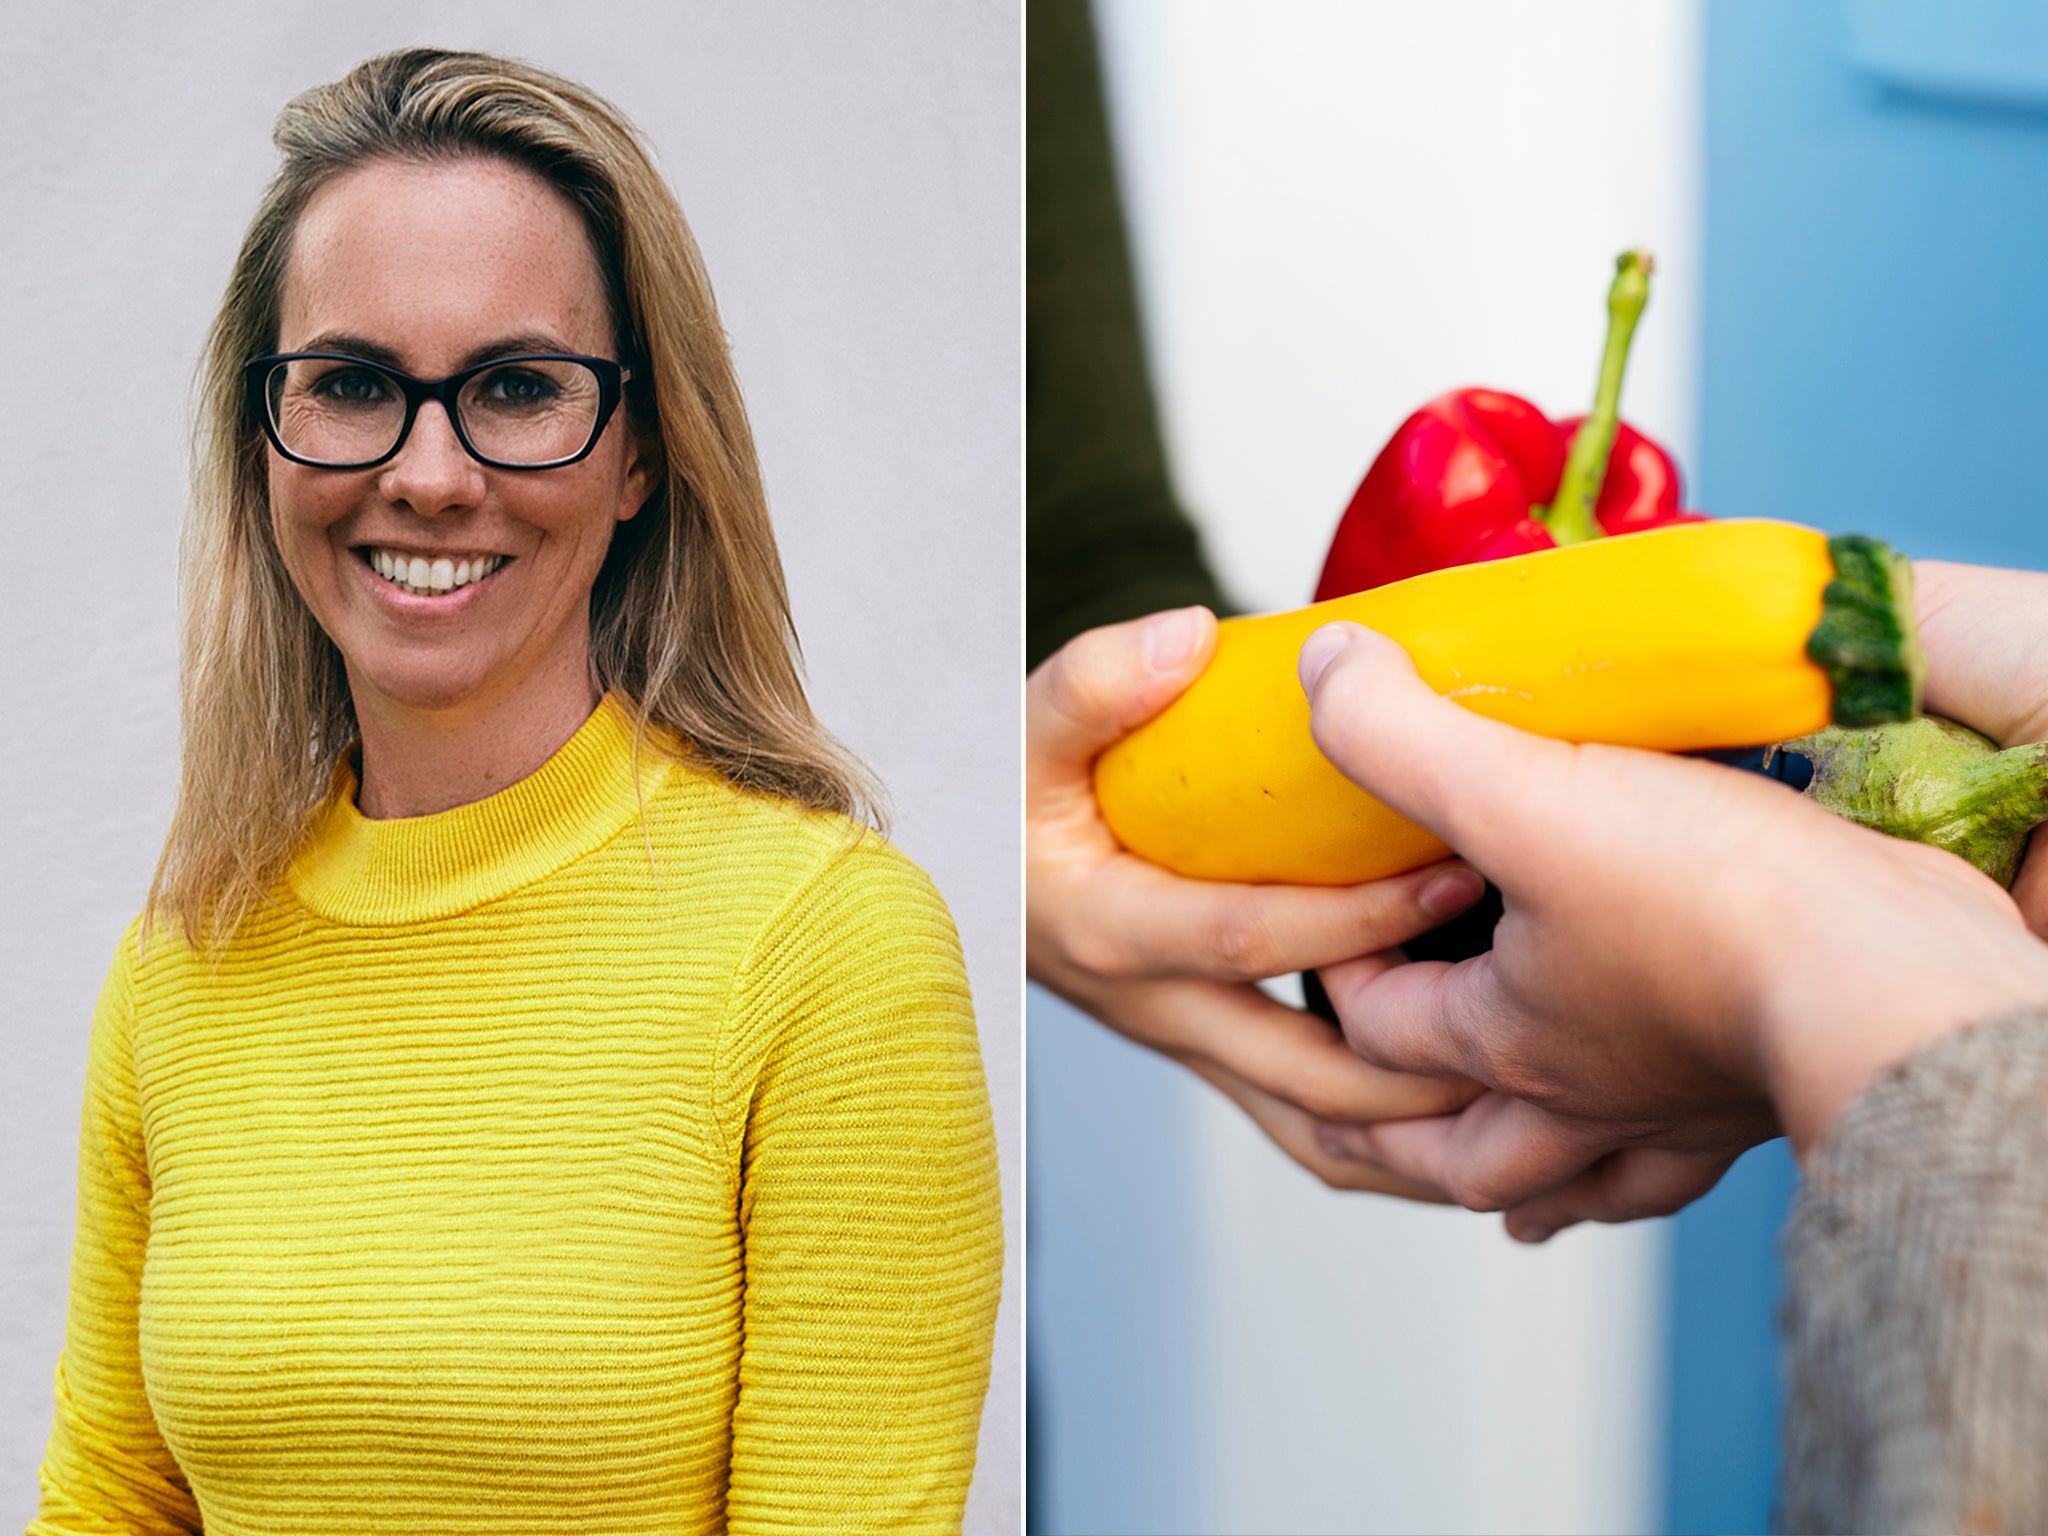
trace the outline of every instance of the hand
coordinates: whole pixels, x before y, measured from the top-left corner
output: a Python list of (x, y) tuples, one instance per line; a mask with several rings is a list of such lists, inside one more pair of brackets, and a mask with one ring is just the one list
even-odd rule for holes
[(1474, 1208), (1507, 1209), (1511, 1234), (1534, 1239), (1579, 1219), (1619, 1219), (1677, 1207), (1709, 1186), (1735, 1154), (1783, 1127), (1803, 1152), (1873, 1076), (1936, 1035), (2010, 1008), (2048, 1000), (2048, 957), (2004, 891), (1949, 853), (1864, 831), (1767, 779), (1700, 761), (1536, 738), (1437, 698), (1394, 642), (1353, 625), (1330, 625), (1310, 637), (1301, 659), (1318, 746), (1355, 781), (1468, 856), (1502, 888), (1506, 909), (1491, 952), (1466, 962), (1323, 973), (1350, 1042), (1367, 1059), (1390, 1070), (1467, 1076), (1492, 1090), (1458, 1113), (1351, 1132), (1355, 1149)]
[(1031, 977), (1132, 1040), (1184, 1063), (1233, 1099), (1288, 1154), (1331, 1186), (1441, 1199), (1441, 1194), (1352, 1157), (1332, 1130), (1382, 1118), (1438, 1114), (1457, 1107), (1479, 1090), (1469, 1083), (1393, 1073), (1360, 1060), (1322, 1020), (1269, 998), (1253, 981), (1346, 959), (1364, 973), (1399, 963), (1389, 948), (1442, 922), (1476, 900), (1484, 885), (1469, 869), (1452, 861), (1374, 884), (1343, 888), (1232, 885), (1183, 879), (1123, 851), (1101, 819), (1092, 788), (1092, 764), (1098, 753), (1169, 703), (1203, 670), (1214, 647), (1216, 620), (1197, 607), (1088, 632), (1048, 659), (1026, 681), (1027, 968)]
[[(1925, 708), (1971, 727), (2006, 747), (2048, 739), (2048, 574), (1920, 560), (1914, 564), (1916, 617), (1928, 663)], [(2048, 939), (2048, 855), (2048, 836), (2037, 828), (2013, 884), (2012, 894), (2035, 934)]]

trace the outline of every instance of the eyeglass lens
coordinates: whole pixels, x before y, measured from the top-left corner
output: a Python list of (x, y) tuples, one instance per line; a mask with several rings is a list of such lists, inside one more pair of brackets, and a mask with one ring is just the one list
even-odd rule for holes
[[(588, 445), (597, 421), (602, 393), (598, 376), (583, 363), (527, 359), (488, 369), (466, 381), (454, 399), (461, 430), (479, 456), (513, 465), (540, 465), (577, 456)], [(286, 450), (301, 458), (337, 466), (380, 460), (395, 448), (405, 428), (407, 413), (405, 392), (387, 372), (366, 363), (328, 359), (296, 359), (278, 364), (267, 377), (265, 393), (273, 423)]]

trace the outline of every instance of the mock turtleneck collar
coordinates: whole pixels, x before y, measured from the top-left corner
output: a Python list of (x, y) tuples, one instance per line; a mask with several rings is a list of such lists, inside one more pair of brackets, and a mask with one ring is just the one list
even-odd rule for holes
[[(369, 819), (357, 807), (358, 776), (346, 757), (287, 874), (288, 885), (301, 902), (320, 917), (351, 925), (386, 925), (438, 920), (475, 907), (534, 883), (600, 846), (636, 816), (641, 796), (633, 774), (632, 720), (609, 694), (576, 733), (534, 773), (492, 796), (439, 813), (409, 818)], [(642, 751), (643, 775), (659, 776), (668, 756), (650, 746)]]

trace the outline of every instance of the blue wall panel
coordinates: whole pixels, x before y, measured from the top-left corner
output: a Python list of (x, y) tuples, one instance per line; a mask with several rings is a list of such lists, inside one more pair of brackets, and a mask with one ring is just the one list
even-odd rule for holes
[[(2011, 0), (1901, 5), (1880, 0), (1710, 0), (1707, 16), (1705, 238), (1700, 448), (1694, 503), (1718, 514), (1779, 517), (1882, 536), (1915, 555), (2048, 569), (2048, 493), (2040, 484), (2048, 435), (2048, 112), (2029, 91), (2031, 62), (2048, 58), (2048, 7)], [(1744, 1159), (1717, 1193), (1677, 1219), (1674, 1273), (1668, 1522), (1678, 1532), (1754, 1531), (1766, 1527), (1775, 1480), (1779, 1385), (1773, 1321), (1779, 1281), (1774, 1244), (1791, 1196), (1792, 1168), (1781, 1147)]]
[(1718, 0), (1708, 9), (1704, 324), (1699, 501), (1717, 513), (1787, 517), (1892, 538), (1914, 554), (2012, 564), (2048, 565), (2048, 499), (2039, 483), (2048, 422), (2048, 112), (1906, 92), (1850, 62), (1848, 16), (1835, 4)]
[(1668, 1523), (1679, 1536), (1767, 1530), (1777, 1474), (1780, 1400), (1775, 1324), (1782, 1280), (1774, 1240), (1789, 1207), (1797, 1176), (1787, 1145), (1779, 1140), (1745, 1154), (1711, 1195), (1677, 1217), (1673, 1236), (1670, 1352), (1672, 1399), (1667, 1417)]

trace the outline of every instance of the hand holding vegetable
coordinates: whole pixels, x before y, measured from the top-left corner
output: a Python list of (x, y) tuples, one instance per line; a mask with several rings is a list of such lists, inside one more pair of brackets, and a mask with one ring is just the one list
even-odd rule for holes
[(2048, 996), (2048, 956), (2004, 891), (1949, 853), (1867, 833), (1770, 781), (1694, 760), (1540, 739), (1437, 698), (1397, 645), (1350, 624), (1317, 631), (1301, 655), (1316, 743), (1354, 781), (1488, 870), (1507, 904), (1491, 952), (1462, 963), (1323, 971), (1349, 1040), (1369, 1061), (1393, 1071), (1461, 1074), (1491, 1089), (1459, 1113), (1348, 1132), (1356, 1149), (1473, 1207), (1509, 1210), (1511, 1231), (1534, 1238), (1576, 1219), (1647, 1215), (1696, 1197), (1739, 1150), (1784, 1128), (1804, 1150), (1874, 1075), (1938, 1034)]
[(1095, 755), (1173, 699), (1205, 666), (1214, 648), (1217, 621), (1203, 609), (1188, 609), (1088, 632), (1048, 659), (1027, 681), (1026, 736), (1027, 969), (1031, 977), (1138, 1043), (1182, 1061), (1229, 1095), (1288, 1153), (1331, 1185), (1441, 1198), (1369, 1165), (1331, 1154), (1319, 1138), (1324, 1126), (1438, 1113), (1462, 1104), (1477, 1090), (1468, 1084), (1405, 1077), (1362, 1062), (1324, 1022), (1268, 998), (1252, 981), (1359, 956), (1363, 970), (1392, 962), (1380, 952), (1440, 922), (1476, 898), (1481, 882), (1461, 865), (1437, 865), (1374, 884), (1328, 888), (1253, 887), (1183, 880), (1122, 850), (1103, 823), (1090, 786)]
[[(1429, 403), (1403, 423), (1369, 468), (1336, 529), (1314, 597), (1321, 602), (1432, 570), (1507, 557), (1606, 535), (1635, 533), (1705, 518), (1682, 510), (1679, 467), (1667, 451), (1619, 418), (1621, 390), (1633, 334), (1647, 304), (1653, 263), (1647, 250), (1619, 255), (1607, 302), (1608, 328), (1590, 414), (1553, 423), (1521, 397), (1490, 389), (1457, 389)], [(1456, 960), (1484, 951), (1500, 912), (1499, 892), (1490, 886), (1485, 897), (1461, 917), (1409, 943), (1411, 957)], [(1319, 986), (1305, 978), (1311, 1006), (1321, 1018), (1333, 1018)]]

